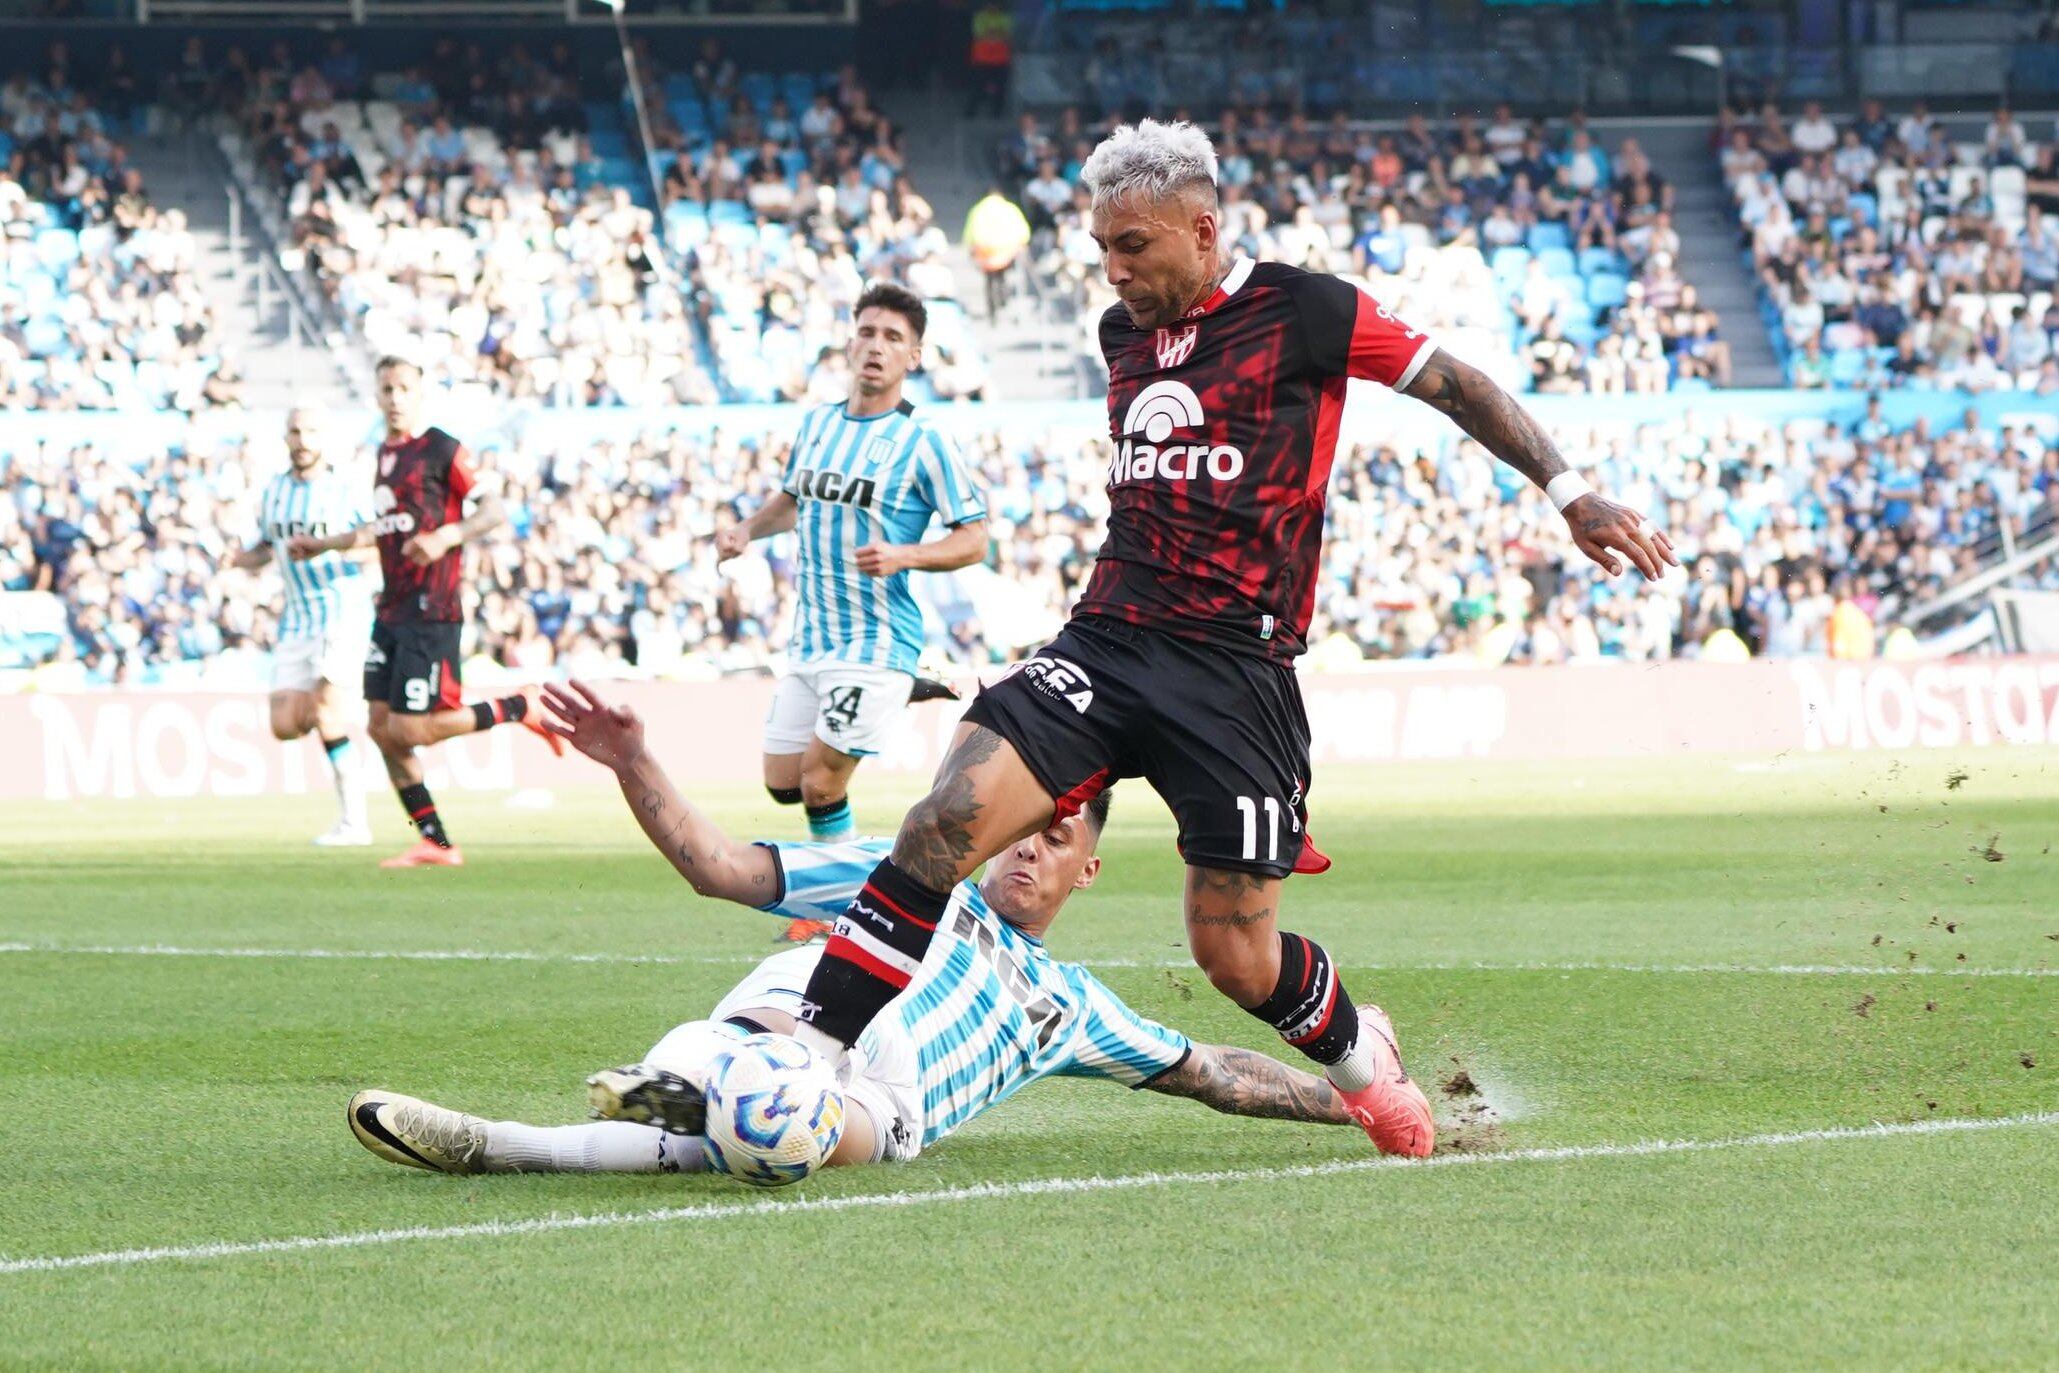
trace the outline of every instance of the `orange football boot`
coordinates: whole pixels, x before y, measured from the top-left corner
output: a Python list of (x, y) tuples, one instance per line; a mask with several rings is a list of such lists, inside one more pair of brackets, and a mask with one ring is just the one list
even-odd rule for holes
[(522, 688), (520, 694), (527, 703), (523, 719), (519, 722), (522, 726), (542, 739), (550, 748), (555, 756), (564, 757), (565, 743), (563, 739), (546, 728), (542, 722), (545, 708), (542, 701), (540, 688), (532, 684)]
[(817, 939), (825, 939), (834, 929), (833, 923), (805, 918), (794, 918), (786, 927), (776, 941), (800, 945), (805, 945)]
[(1409, 1078), (1402, 1062), (1390, 1019), (1377, 1005), (1368, 1005), (1358, 1008), (1362, 1027), (1372, 1032), (1371, 1044), (1375, 1061), (1375, 1080), (1371, 1086), (1356, 1092), (1339, 1091), (1340, 1100), (1382, 1153), (1419, 1158), (1430, 1156), (1435, 1143), (1435, 1127), (1429, 1101), (1419, 1085)]
[(420, 838), (413, 847), (402, 853), (381, 861), (380, 867), (390, 869), (425, 867), (461, 867), (465, 863), (461, 853), (455, 846), (443, 847), (426, 838)]

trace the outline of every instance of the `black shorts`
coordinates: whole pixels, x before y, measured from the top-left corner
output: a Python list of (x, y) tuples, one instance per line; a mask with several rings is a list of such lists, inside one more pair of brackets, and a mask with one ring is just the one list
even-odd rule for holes
[(377, 621), (374, 626), (363, 674), (364, 700), (388, 705), (394, 712), (413, 715), (462, 706), (460, 624), (453, 622)]
[(1329, 864), (1306, 840), (1306, 797), (1310, 779), (1308, 726), (1293, 668), (1281, 662), (1233, 652), (1099, 616), (1075, 617), (1056, 639), (979, 694), (963, 718), (993, 730), (1011, 744), (1054, 799), (1061, 817), (1075, 812), (1115, 780), (1143, 776), (1169, 805), (1177, 822), (1179, 850), (1187, 864), (1283, 876), (1295, 871), (1320, 872)]

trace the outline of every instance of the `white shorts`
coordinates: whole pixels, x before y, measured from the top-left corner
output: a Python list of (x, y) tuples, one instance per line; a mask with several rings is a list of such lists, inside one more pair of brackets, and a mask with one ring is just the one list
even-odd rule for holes
[(355, 691), (361, 683), (373, 622), (372, 608), (368, 601), (361, 611), (346, 610), (331, 618), (324, 629), (313, 633), (282, 637), (275, 648), (272, 687), (273, 692), (312, 692), (323, 681)]
[[(777, 953), (764, 960), (723, 997), (707, 1020), (685, 1023), (667, 1034), (643, 1059), (646, 1064), (700, 1082), (713, 1055), (745, 1034), (740, 1028), (722, 1022), (758, 1008), (797, 1014), (807, 985), (822, 952), (821, 947), (803, 947)], [(847, 1099), (864, 1107), (874, 1123), (876, 1161), (909, 1161), (921, 1151), (924, 1127), (917, 1057), (912, 1040), (896, 1030), (890, 1031), (882, 1018), (863, 1037), (864, 1050), (854, 1052), (853, 1074), (845, 1089)]]
[(906, 672), (830, 659), (793, 666), (777, 685), (764, 730), (764, 753), (779, 756), (803, 753), (811, 736), (850, 756), (868, 757), (882, 750), (892, 725), (909, 700), (914, 678)]

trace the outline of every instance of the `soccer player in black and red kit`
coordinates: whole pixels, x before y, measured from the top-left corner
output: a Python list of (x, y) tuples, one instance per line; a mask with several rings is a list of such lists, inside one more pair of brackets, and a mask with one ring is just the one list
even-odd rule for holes
[(1083, 169), (1108, 280), (1121, 297), (1099, 326), (1110, 375), (1110, 528), (1087, 587), (1061, 636), (978, 695), (928, 796), (907, 815), (893, 850), (837, 925), (810, 984), (801, 1037), (836, 1054), (912, 977), (952, 886), (1009, 843), (1073, 812), (1116, 779), (1141, 774), (1170, 805), (1188, 870), (1184, 906), (1191, 952), (1214, 985), (1324, 1067), (1342, 1100), (1384, 1152), (1429, 1154), (1435, 1131), (1425, 1094), (1406, 1076), (1388, 1019), (1375, 1007), (1355, 1008), (1324, 948), (1275, 924), (1284, 876), (1328, 867), (1306, 836), (1310, 738), (1293, 669), (1314, 607), (1327, 492), (1348, 378), (1371, 379), (1432, 405), (1555, 500), (1581, 550), (1613, 576), (1629, 561), (1650, 579), (1675, 560), (1664, 536), (1572, 475), (1538, 425), (1499, 388), (1345, 281), (1278, 264), (1231, 260), (1220, 236), (1213, 147), (1197, 128), (1147, 121), (1104, 140)]
[(424, 377), (415, 363), (388, 357), (377, 366), (378, 399), (387, 432), (378, 454), (372, 522), (330, 537), (293, 539), (288, 550), (295, 558), (377, 542), (384, 580), (364, 671), (364, 693), (369, 706), (368, 732), (381, 751), (391, 780), (420, 837), (414, 847), (382, 862), (381, 867), (461, 866), (462, 854), (451, 841), (425, 783), (419, 748), (502, 724), (521, 723), (562, 754), (562, 743), (542, 727), (535, 687), (497, 699), (466, 705), (461, 695), (463, 545), (502, 527), (506, 519), (498, 495), (479, 488), (466, 449), (446, 431), (424, 425)]

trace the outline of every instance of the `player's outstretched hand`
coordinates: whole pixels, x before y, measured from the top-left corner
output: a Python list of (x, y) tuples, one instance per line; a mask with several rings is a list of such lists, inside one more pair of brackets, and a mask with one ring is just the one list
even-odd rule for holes
[(717, 532), (715, 542), (718, 564), (741, 555), (748, 547), (750, 540), (748, 533), (741, 524), (729, 526)]
[(1575, 542), (1582, 552), (1614, 577), (1623, 571), (1622, 555), (1648, 579), (1656, 582), (1666, 566), (1679, 567), (1679, 560), (1666, 536), (1636, 511), (1615, 503), (1592, 491), (1569, 503), (1563, 512)]
[(610, 706), (584, 683), (575, 679), (563, 686), (550, 685), (543, 688), (542, 699), (551, 714), (542, 721), (548, 731), (570, 742), (579, 752), (615, 771), (623, 772), (642, 755), (644, 748), (644, 726), (639, 716), (627, 706)]
[(853, 556), (854, 565), (861, 574), (876, 577), (890, 576), (907, 568), (910, 564), (906, 549), (899, 545), (877, 542), (857, 548)]
[(290, 536), (286, 541), (285, 548), (289, 558), (296, 561), (306, 560), (317, 555), (321, 550), (320, 542), (315, 537), (303, 534)]

